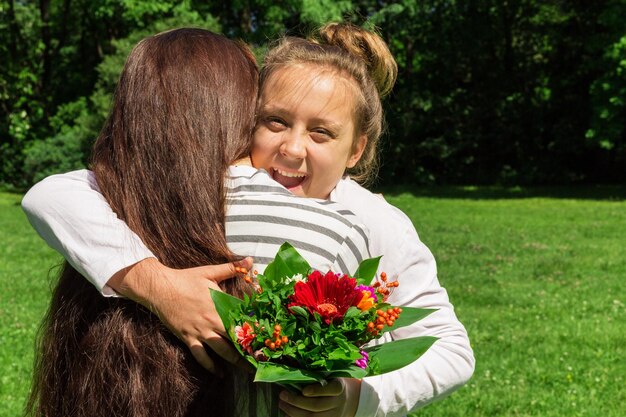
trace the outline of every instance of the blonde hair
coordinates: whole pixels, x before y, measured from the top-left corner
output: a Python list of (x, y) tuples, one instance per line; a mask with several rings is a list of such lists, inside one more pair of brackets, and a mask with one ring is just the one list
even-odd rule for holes
[(383, 112), (381, 99), (390, 93), (397, 76), (397, 65), (387, 45), (378, 34), (347, 23), (330, 23), (318, 29), (317, 33), (307, 38), (284, 37), (278, 41), (277, 45), (270, 49), (265, 57), (260, 76), (261, 88), (275, 71), (286, 66), (301, 64), (311, 64), (336, 70), (338, 74), (353, 80), (356, 86), (355, 103), (355, 127), (358, 136), (363, 135), (367, 136), (367, 142), (361, 158), (356, 165), (348, 171), (352, 178), (362, 183), (367, 183), (377, 176), (378, 166), (378, 146), (383, 127)]

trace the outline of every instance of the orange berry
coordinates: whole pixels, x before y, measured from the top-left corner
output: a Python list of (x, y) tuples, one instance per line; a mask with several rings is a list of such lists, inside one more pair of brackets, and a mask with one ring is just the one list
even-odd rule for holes
[(378, 317), (377, 322), (378, 323), (383, 324), (381, 323), (385, 323), (386, 320), (382, 317)]
[(279, 324), (277, 324), (274, 326), (274, 330), (278, 332), (280, 332), (282, 328), (281, 327)]
[(282, 343), (281, 341), (282, 340), (277, 338), (275, 341), (275, 345), (276, 347), (280, 347)]
[(244, 278), (244, 281), (248, 283), (252, 283), (250, 282), (252, 281), (250, 277), (246, 275)]
[(394, 322), (392, 320), (388, 320), (386, 324), (390, 327), (393, 326)]
[(271, 342), (270, 339), (267, 339), (264, 341), (265, 345), (269, 347)]
[(382, 281), (385, 282), (387, 279), (387, 274), (384, 272), (382, 272), (380, 276)]
[(253, 272), (254, 275), (258, 275), (258, 271), (255, 269)]
[(277, 345), (273, 342), (271, 342), (269, 346), (269, 347), (271, 350), (275, 350), (276, 346)]
[(287, 336), (283, 336), (282, 339), (281, 339), (284, 344), (288, 343), (289, 340)]
[(380, 282), (376, 281), (372, 286), (374, 288), (376, 288), (380, 286), (381, 285)]
[(378, 324), (376, 327), (377, 330), (382, 330), (384, 328), (384, 324)]
[(369, 329), (370, 327), (370, 329), (373, 328), (375, 326), (373, 322), (369, 322), (367, 325)]

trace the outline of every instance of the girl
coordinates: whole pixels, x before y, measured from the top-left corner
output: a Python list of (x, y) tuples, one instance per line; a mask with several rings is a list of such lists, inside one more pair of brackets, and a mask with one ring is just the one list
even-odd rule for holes
[[(369, 193), (344, 173), (362, 181), (375, 173), (377, 144), (382, 128), (381, 96), (389, 92), (395, 80), (395, 63), (383, 41), (374, 34), (350, 25), (332, 24), (321, 29), (316, 40), (286, 38), (268, 53), (262, 73), (258, 120), (251, 155), (254, 166), (266, 170), (273, 179), (297, 195), (338, 201), (355, 213), (370, 229), (370, 253), (384, 255), (379, 269), (401, 284), (389, 300), (394, 304), (425, 308), (436, 308), (437, 312), (413, 326), (393, 332), (386, 340), (427, 334), (439, 337), (438, 341), (419, 361), (391, 374), (357, 380), (343, 379), (324, 387), (308, 386), (300, 396), (281, 392), (281, 408), (289, 415), (393, 416), (403, 415), (448, 393), (465, 383), (473, 373), (474, 359), (465, 330), (457, 319), (445, 291), (438, 283), (434, 258), (422, 243), (409, 219), (379, 196)], [(92, 222), (86, 212), (74, 213), (70, 216)], [(72, 235), (85, 234), (81, 228), (70, 227)], [(65, 211), (73, 209), (57, 202)]]
[[(263, 264), (263, 252), (274, 254), (280, 245), (270, 239), (323, 242), (323, 249), (310, 244), (309, 256), (318, 268), (352, 271), (367, 254), (367, 230), (349, 221), (350, 215), (339, 215), (334, 207), (295, 197), (262, 173), (249, 167), (228, 167), (228, 163), (248, 154), (258, 82), (258, 71), (250, 50), (221, 36), (199, 29), (179, 29), (147, 38), (134, 47), (121, 74), (110, 115), (94, 146), (92, 165), (99, 182), (88, 183), (100, 190), (119, 217), (134, 230), (136, 242), (144, 243), (170, 269), (229, 262), (238, 258), (231, 250), (249, 250)], [(219, 380), (202, 369), (190, 354), (202, 361), (203, 345), (191, 346), (191, 352), (149, 310), (120, 297), (102, 297), (75, 269), (66, 264), (43, 325), (29, 408), (31, 414), (46, 416), (192, 416), (277, 415), (270, 398), (263, 399), (264, 392), (241, 392), (250, 376), (230, 370)], [(103, 263), (81, 267), (83, 246), (90, 246), (89, 235), (106, 238), (116, 237), (115, 230), (91, 224), (84, 235), (59, 236), (68, 247), (78, 246), (69, 258), (84, 273), (107, 267), (106, 248)], [(197, 292), (197, 299), (208, 298), (206, 279), (194, 286), (187, 277), (172, 284), (162, 280), (143, 281), (141, 288), (149, 292), (147, 307), (155, 307), (158, 313), (161, 299), (152, 296), (154, 288), (160, 288), (172, 303), (171, 289), (186, 286)], [(39, 200), (66, 198), (47, 186), (55, 183), (54, 177), (34, 188), (23, 200), (26, 209)], [(268, 207), (283, 210), (266, 232), (267, 241), (251, 241), (247, 235), (268, 216)], [(239, 297), (249, 290), (240, 279), (224, 283), (224, 288)], [(87, 172), (80, 172), (61, 178), (64, 184), (79, 184), (92, 178)], [(229, 237), (236, 237), (237, 243), (227, 244), (224, 232), (226, 195), (229, 200)], [(302, 219), (306, 216), (315, 226), (313, 231)], [(258, 406), (244, 403), (249, 398), (257, 400)], [(229, 181), (223, 181), (228, 168)]]

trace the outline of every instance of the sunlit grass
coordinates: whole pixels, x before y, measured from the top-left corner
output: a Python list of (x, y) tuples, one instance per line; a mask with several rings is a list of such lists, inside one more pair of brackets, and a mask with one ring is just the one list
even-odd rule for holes
[(626, 288), (626, 203), (622, 201), (539, 197), (525, 198), (474, 198), (466, 189), (457, 193), (449, 190), (445, 198), (414, 197), (411, 193), (387, 194), (388, 200), (405, 211), (415, 223), (422, 239), (433, 251), (438, 261), (440, 280), (447, 289), (461, 319), (468, 329), (477, 361), (475, 376), (468, 385), (447, 399), (420, 410), (414, 416), (623, 416), (626, 399), (623, 388), (626, 374), (626, 309)]
[(19, 205), (21, 196), (13, 194), (0, 193), (0, 239), (1, 245), (0, 254), (0, 370), (0, 416), (15, 417), (21, 414), (30, 384), (34, 347), (34, 337), (48, 302), (50, 286), (48, 275), (50, 268), (59, 263), (61, 258), (44, 244), (31, 228)]
[[(585, 416), (622, 417), (625, 402), (626, 346), (626, 283), (626, 206), (623, 189), (612, 199), (611, 191), (588, 189), (566, 192), (562, 190), (518, 189), (503, 190), (479, 187), (404, 191), (386, 190), (385, 197), (406, 212), (414, 222), (421, 237), (437, 257), (441, 283), (447, 288), (458, 315), (468, 329), (477, 360), (476, 372), (469, 384), (448, 398), (416, 412), (415, 416), (451, 417), (462, 416)], [(19, 207), (20, 195), (0, 193), (0, 238), (3, 242), (0, 260), (0, 402), (0, 416), (12, 417), (20, 415), (29, 387), (32, 364), (34, 335), (48, 302), (50, 285), (49, 269), (59, 263), (59, 257), (35, 236)]]

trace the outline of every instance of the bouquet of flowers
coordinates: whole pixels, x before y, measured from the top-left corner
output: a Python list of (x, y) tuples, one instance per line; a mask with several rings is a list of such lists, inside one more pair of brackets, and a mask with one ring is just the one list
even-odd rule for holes
[(285, 386), (297, 387), (304, 384), (319, 382), (324, 384), (327, 379), (337, 377), (349, 377), (358, 378), (385, 373), (401, 368), (416, 360), (435, 342), (436, 338), (427, 336), (402, 339), (371, 346), (366, 344), (384, 333), (414, 323), (435, 310), (392, 306), (386, 302), (387, 297), (397, 286), (398, 282), (388, 282), (384, 273), (374, 280), (380, 257), (363, 261), (353, 276), (313, 270), (292, 246), (285, 243), (263, 273), (246, 279), (255, 283), (258, 292), (241, 300), (221, 292), (211, 290), (211, 295), (224, 326), (238, 351), (256, 368), (255, 381), (280, 383)]

